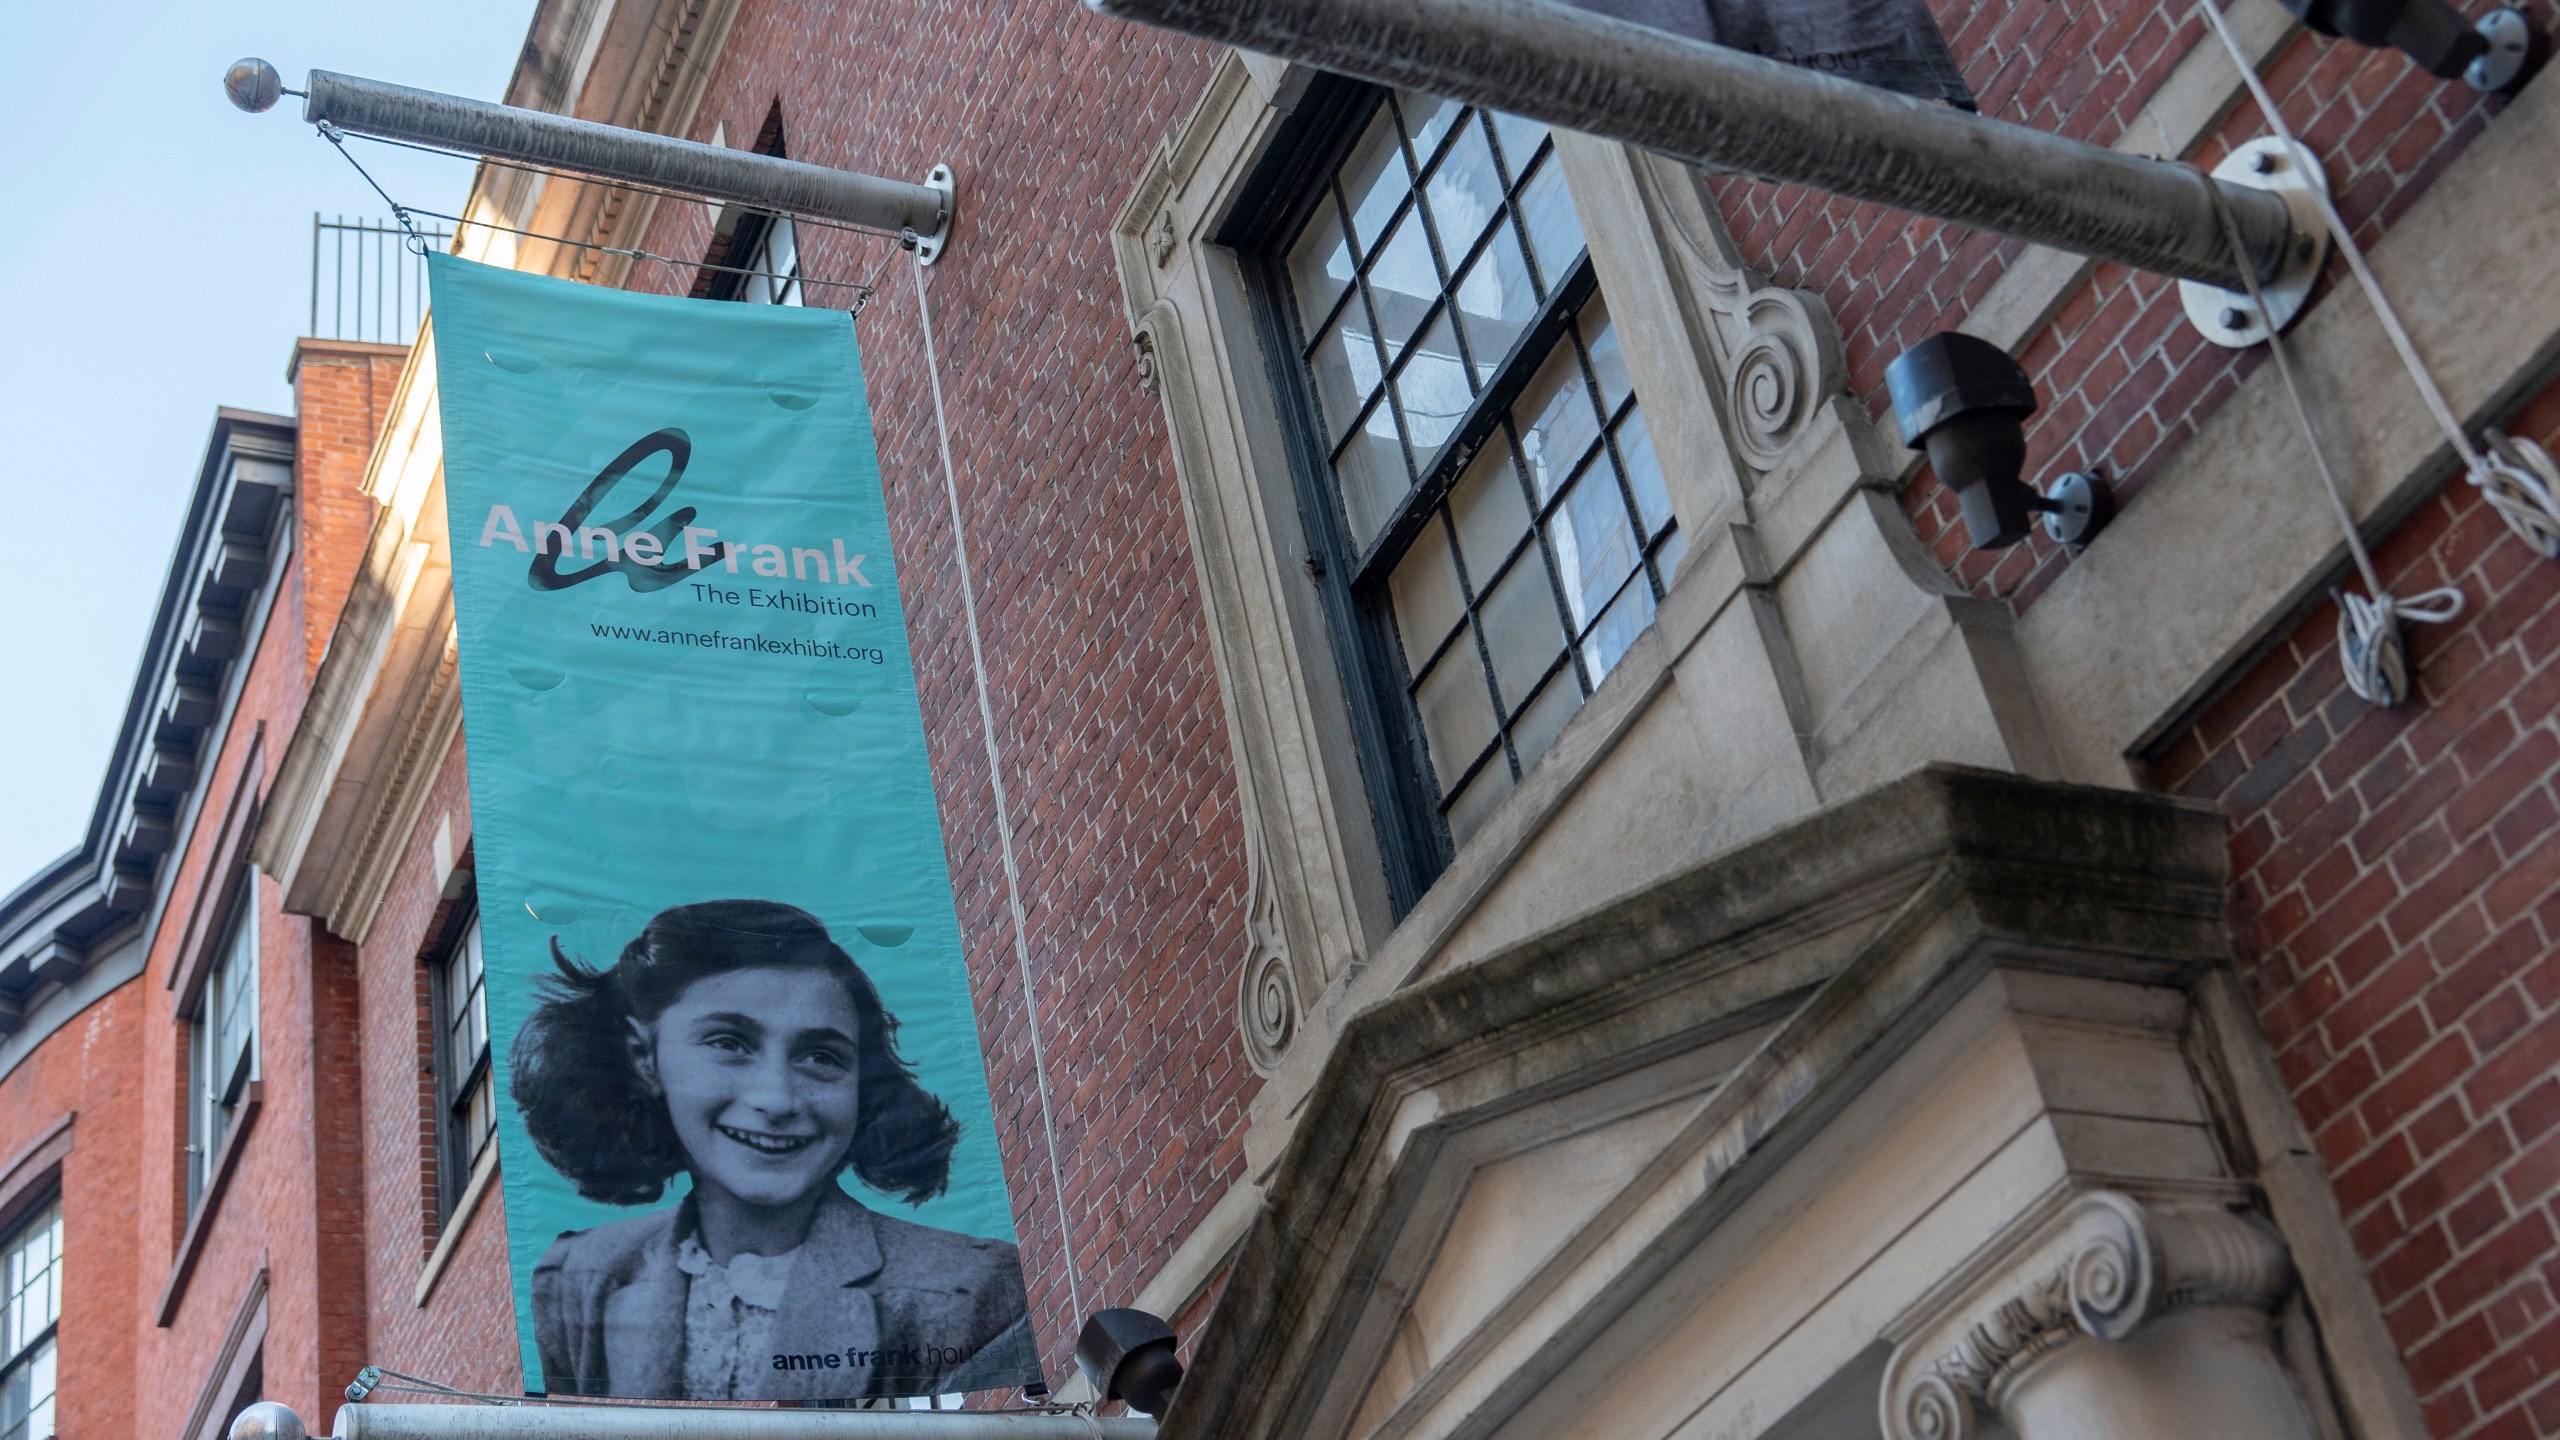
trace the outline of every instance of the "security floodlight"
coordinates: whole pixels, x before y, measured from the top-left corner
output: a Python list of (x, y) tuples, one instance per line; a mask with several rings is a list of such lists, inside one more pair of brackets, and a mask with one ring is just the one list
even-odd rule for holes
[(1137, 1309), (1116, 1308), (1097, 1311), (1085, 1324), (1075, 1347), (1078, 1365), (1100, 1399), (1125, 1399), (1134, 1409), (1151, 1416), (1161, 1417), (1184, 1373), (1175, 1351), (1177, 1335), (1161, 1318)]
[(2077, 547), (2086, 545), (2111, 514), (2108, 492), (2097, 477), (2075, 472), (2056, 479), (2049, 495), (2040, 493), (2021, 478), (2025, 460), (2024, 423), (2039, 406), (2031, 381), (2022, 367), (2000, 347), (1961, 332), (1943, 332), (1925, 338), (1891, 363), (1886, 377), (1905, 444), (1926, 450), (1938, 479), (1955, 493), (1974, 549), (2001, 548), (2023, 541), (2039, 512), (2052, 539)]
[(2369, 47), (2398, 49), (2427, 73), (2446, 80), (2461, 78), (2482, 91), (2513, 93), (2531, 68), (2539, 40), (2524, 12), (2510, 8), (2493, 11), (2476, 25), (2446, 0), (2282, 0), (2313, 31)]

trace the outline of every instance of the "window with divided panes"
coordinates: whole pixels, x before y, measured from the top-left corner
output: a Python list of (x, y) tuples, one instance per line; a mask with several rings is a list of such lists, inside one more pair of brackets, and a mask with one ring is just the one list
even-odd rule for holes
[(208, 958), (207, 976), (188, 1028), (190, 1047), (189, 1090), (188, 1207), (191, 1214), (214, 1178), (212, 1171), (258, 1072), (259, 953), (256, 870), (244, 871), (216, 951)]
[(62, 1299), (63, 1223), (58, 1200), (0, 1239), (0, 1440), (46, 1440), (54, 1434), (57, 1381), (56, 1334)]
[(1269, 271), (1325, 461), (1318, 535), (1363, 637), (1357, 662), (1380, 672), (1354, 688), (1390, 710), (1374, 732), (1432, 814), (1404, 831), (1432, 850), (1415, 867), (1431, 874), (1481, 827), (1649, 622), (1684, 546), (1547, 126), (1404, 91), (1376, 96), (1347, 153), (1315, 179), (1301, 220), (1284, 233)]
[(439, 1032), (438, 1064), (443, 1102), (440, 1118), (439, 1215), (448, 1219), (494, 1139), (495, 1118), (494, 1085), (486, 1011), (484, 958), (480, 925), (476, 913), (468, 920), (439, 964), (434, 986)]

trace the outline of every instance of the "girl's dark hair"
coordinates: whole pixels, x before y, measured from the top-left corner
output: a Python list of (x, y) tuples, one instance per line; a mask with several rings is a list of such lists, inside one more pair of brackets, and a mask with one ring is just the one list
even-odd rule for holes
[(511, 1056), (511, 1095), (541, 1156), (591, 1200), (626, 1205), (653, 1203), (687, 1162), (665, 1102), (643, 1083), (630, 1056), (628, 1021), (653, 1022), (695, 981), (748, 967), (821, 970), (839, 980), (852, 1000), (858, 1023), (859, 1118), (843, 1165), (879, 1190), (919, 1204), (944, 1190), (959, 1127), (945, 1104), (920, 1086), (896, 1047), (897, 1020), (886, 1012), (871, 981), (816, 917), (792, 906), (762, 900), (726, 900), (672, 907), (654, 916), (608, 969), (599, 970), (566, 956), (555, 936), (550, 945), (558, 972), (540, 986), (541, 1003), (516, 1037)]

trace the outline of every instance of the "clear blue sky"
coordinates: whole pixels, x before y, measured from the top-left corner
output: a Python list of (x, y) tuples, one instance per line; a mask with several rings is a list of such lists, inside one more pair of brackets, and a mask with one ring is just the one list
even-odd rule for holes
[[(14, 455), (1, 484), (11, 537), (0, 585), (0, 894), (78, 841), (93, 803), (216, 405), (289, 411), (283, 365), (308, 316), (312, 212), (381, 218), (384, 207), (286, 99), (264, 116), (243, 115), (223, 99), (219, 75), (234, 57), (263, 54), (299, 89), (306, 70), (324, 68), (496, 100), (521, 48), (534, 0), (448, 0), (412, 6), (293, 0), (143, 0), (143, 4), (23, 6), (12, 20), (16, 79), (0, 95), (0, 430)], [(361, 142), (350, 143), (402, 203), (455, 211), (470, 179), (468, 164)]]

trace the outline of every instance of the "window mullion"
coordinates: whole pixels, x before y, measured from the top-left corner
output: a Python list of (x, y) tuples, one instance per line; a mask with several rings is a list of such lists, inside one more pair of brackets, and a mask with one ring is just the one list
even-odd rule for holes
[[(1577, 282), (1557, 288), (1543, 304), (1486, 388), (1477, 394), (1427, 475), (1417, 475), (1415, 485), (1366, 550), (1354, 558), (1354, 586), (1367, 586), (1379, 581), (1410, 544), (1419, 527), (1416, 516), (1444, 500), (1456, 477), (1500, 428), (1499, 421), (1538, 369), (1527, 358), (1551, 352), (1555, 331), (1588, 296), (1592, 287), (1578, 282), (1588, 275), (1588, 260), (1580, 262)], [(1338, 456), (1339, 446), (1327, 452)]]

